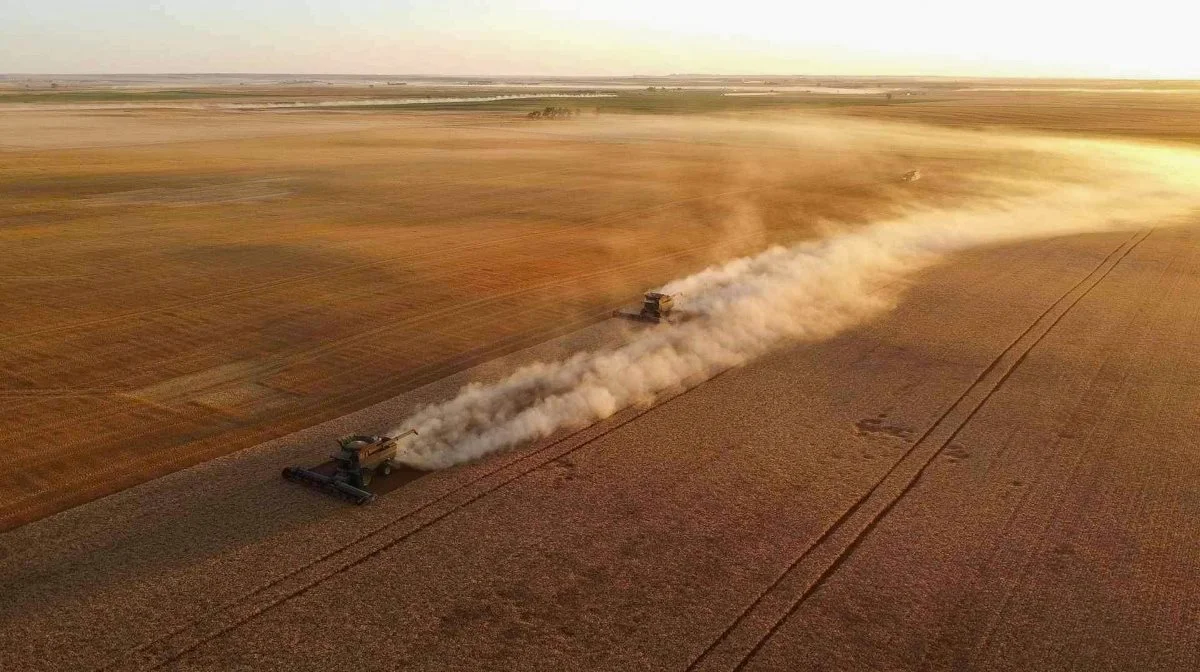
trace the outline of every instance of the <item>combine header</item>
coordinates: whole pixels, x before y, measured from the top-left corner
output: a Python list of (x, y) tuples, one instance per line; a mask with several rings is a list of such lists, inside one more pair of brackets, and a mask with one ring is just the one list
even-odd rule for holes
[(332, 460), (311, 469), (296, 467), (286, 467), (281, 474), (285, 479), (327, 491), (361, 505), (373, 501), (377, 495), (367, 489), (373, 479), (390, 475), (394, 469), (405, 468), (393, 461), (398, 449), (400, 440), (417, 434), (414, 429), (393, 437), (384, 436), (354, 435), (338, 439), (339, 451), (332, 456)]
[(684, 316), (674, 310), (674, 296), (656, 292), (649, 292), (644, 295), (644, 300), (640, 310), (636, 312), (625, 310), (614, 311), (614, 316), (638, 321), (658, 324), (664, 322), (671, 323), (681, 320)]

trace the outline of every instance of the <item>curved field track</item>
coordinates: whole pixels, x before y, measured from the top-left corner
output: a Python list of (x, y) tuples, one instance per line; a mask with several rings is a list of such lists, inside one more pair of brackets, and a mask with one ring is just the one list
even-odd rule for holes
[(604, 344), (621, 328), (610, 320), (446, 378), (341, 419), (167, 476), (6, 533), (0, 558), (0, 668), (28, 670), (601, 670), (988, 669), (1188, 670), (1200, 667), (1200, 490), (1200, 395), (1200, 228), (1148, 228), (1032, 242), (965, 253), (917, 277), (894, 313), (827, 342), (790, 347), (647, 408), (631, 409), (587, 429), (421, 478), (360, 509), (282, 481), (279, 465), (321, 461), (333, 435), (396, 418), (422, 402), (446, 397), (465, 381), (500, 377), (522, 362)]

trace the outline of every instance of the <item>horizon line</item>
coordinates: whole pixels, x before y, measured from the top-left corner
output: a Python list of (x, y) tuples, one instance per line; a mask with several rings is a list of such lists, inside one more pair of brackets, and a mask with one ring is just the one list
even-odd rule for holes
[(928, 79), (951, 80), (1048, 80), (1115, 81), (1188, 82), (1200, 84), (1200, 78), (1174, 78), (1123, 76), (1045, 75), (1013, 75), (877, 74), (804, 74), (749, 73), (729, 74), (707, 73), (633, 74), (614, 75), (591, 74), (556, 75), (540, 74), (483, 74), (403, 73), (365, 72), (359, 73), (307, 72), (224, 72), (220, 71), (198, 72), (1, 72), (0, 77), (10, 78), (17, 77), (189, 77), (212, 76), (239, 77), (268, 77), (293, 76), (343, 78), (354, 77), (401, 77), (439, 79), (520, 79), (524, 78), (550, 80), (595, 79), (660, 79), (708, 77), (721, 79), (742, 78), (858, 79)]

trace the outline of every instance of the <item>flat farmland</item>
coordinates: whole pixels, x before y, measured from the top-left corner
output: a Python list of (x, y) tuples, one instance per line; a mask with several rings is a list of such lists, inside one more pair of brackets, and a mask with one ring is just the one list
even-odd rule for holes
[(1194, 670), (1198, 651), (1197, 476), (1195, 372), (1200, 284), (1200, 229), (1146, 227), (973, 250), (918, 276), (903, 302), (883, 318), (830, 340), (786, 348), (647, 408), (626, 410), (597, 425), (423, 477), (364, 508), (280, 480), (277, 465), (320, 459), (333, 436), (401, 414), (415, 405), (451, 395), (464, 381), (500, 378), (521, 364), (620, 338), (610, 320), (430, 384), (355, 414), (139, 486), (6, 533), (0, 560), (0, 583), (9, 587), (0, 606), (0, 667), (26, 670), (354, 670), (363, 669), (700, 670), (877, 669), (1060, 670)]
[[(719, 260), (817, 233), (832, 223), (854, 224), (903, 205), (964, 201), (981, 170), (1024, 172), (1026, 157), (968, 148), (928, 152), (920, 142), (832, 144), (820, 134), (779, 137), (757, 131), (729, 134), (730, 122), (685, 127), (624, 117), (535, 122), (504, 112), (253, 112), (201, 109), (38, 109), (23, 105), (0, 110), (0, 246), (8, 263), (0, 274), (0, 429), (10, 441), (0, 469), (0, 528), (11, 527), (164, 473), (348, 412), (477, 362), (592, 322), (646, 289)], [(941, 177), (901, 186), (897, 176), (916, 165)]]
[[(513, 98), (402, 109), (225, 109), (196, 101), (322, 99), (382, 94), (309, 88), (70, 94), (88, 101), (0, 103), (0, 426), (8, 440), (0, 469), (0, 669), (33, 670), (664, 670), (921, 669), (954, 670), (1194, 670), (1200, 665), (1199, 516), (1200, 237), (1195, 107), (1187, 91), (1089, 90), (1021, 90), (1022, 82), (996, 82), (985, 92), (932, 85), (899, 103), (880, 94), (726, 96), (709, 90), (619, 91), (569, 119), (531, 120), (527, 112), (567, 102)], [(561, 398), (557, 364), (639, 349), (655, 364), (664, 342), (686, 355), (746, 353), (618, 409), (427, 472), (360, 508), (279, 478), (281, 466), (322, 462), (337, 435), (392, 429), (470, 388), (467, 441), (514, 422), (479, 399), (535, 410)], [(602, 318), (643, 291), (743, 254), (754, 258), (690, 277), (700, 314), (665, 328)], [(630, 357), (584, 381), (615, 393), (647, 360)], [(802, 326), (764, 348), (737, 350), (739, 334), (770, 340), (760, 324)], [(505, 384), (534, 362), (534, 397)]]

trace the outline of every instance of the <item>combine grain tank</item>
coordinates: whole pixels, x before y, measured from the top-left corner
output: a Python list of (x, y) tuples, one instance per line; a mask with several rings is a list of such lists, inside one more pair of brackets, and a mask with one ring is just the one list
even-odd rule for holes
[(356, 435), (344, 437), (338, 440), (339, 451), (332, 456), (332, 460), (312, 468), (288, 467), (282, 471), (285, 479), (323, 490), (359, 504), (367, 504), (377, 497), (368, 488), (374, 478), (387, 475), (401, 466), (393, 462), (402, 439), (417, 434), (415, 430), (409, 430), (394, 437), (386, 436)]

